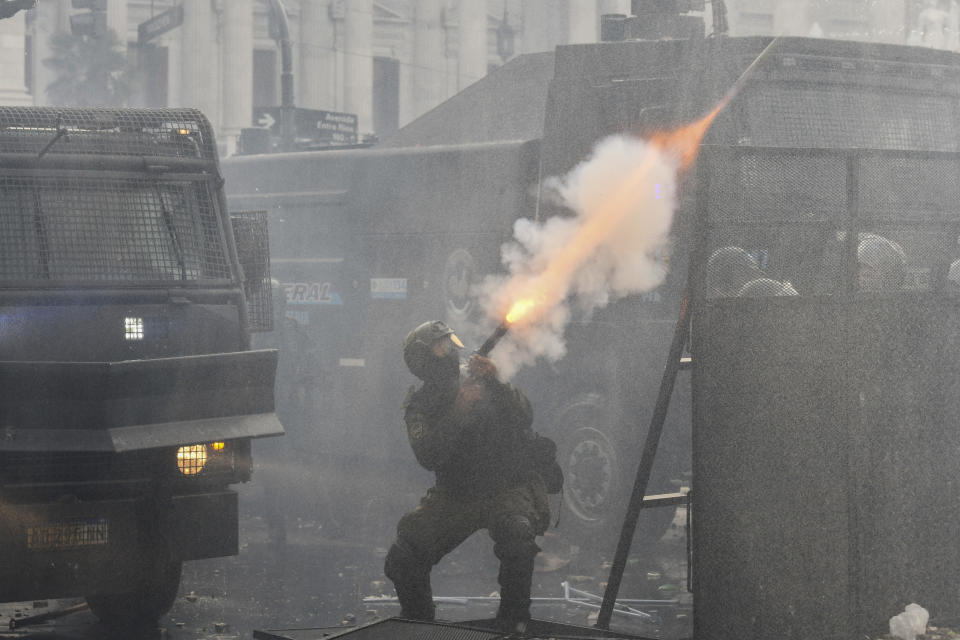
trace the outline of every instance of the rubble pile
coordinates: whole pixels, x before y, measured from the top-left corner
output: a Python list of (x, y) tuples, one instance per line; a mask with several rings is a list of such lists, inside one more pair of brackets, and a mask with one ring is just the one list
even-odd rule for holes
[[(950, 628), (943, 627), (927, 626), (925, 632), (916, 636), (916, 640), (955, 640), (960, 639), (960, 632)], [(891, 634), (886, 634), (877, 640), (900, 640), (899, 637)]]

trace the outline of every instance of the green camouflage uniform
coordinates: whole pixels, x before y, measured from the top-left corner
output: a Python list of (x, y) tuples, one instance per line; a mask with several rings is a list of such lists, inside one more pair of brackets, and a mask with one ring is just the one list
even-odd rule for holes
[(387, 557), (386, 574), (394, 581), (405, 617), (432, 619), (433, 610), (429, 579), (430, 568), (477, 530), (487, 529), (495, 543), (494, 551), (501, 562), (500, 572), (501, 598), (500, 617), (514, 621), (528, 618), (534, 555), (539, 551), (533, 538), (546, 530), (550, 517), (546, 491), (539, 475), (530, 468), (526, 445), (533, 436), (531, 405), (516, 386), (494, 380), (483, 381), (484, 393), (472, 408), (459, 412), (453, 407), (462, 385), (475, 383), (466, 377), (444, 384), (426, 382), (418, 391), (411, 390), (405, 402), (405, 420), (410, 444), (419, 463), (436, 474), (436, 483), (413, 511), (403, 516), (397, 527), (397, 540)]

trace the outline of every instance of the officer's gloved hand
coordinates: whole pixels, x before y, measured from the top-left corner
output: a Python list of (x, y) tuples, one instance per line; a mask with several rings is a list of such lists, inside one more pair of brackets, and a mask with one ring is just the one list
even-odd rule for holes
[(474, 379), (485, 381), (489, 380), (492, 381), (497, 380), (498, 372), (496, 365), (491, 359), (477, 354), (472, 354), (467, 363), (467, 370)]
[(469, 411), (483, 395), (483, 385), (475, 380), (468, 380), (462, 383), (454, 404), (454, 410), (461, 415)]

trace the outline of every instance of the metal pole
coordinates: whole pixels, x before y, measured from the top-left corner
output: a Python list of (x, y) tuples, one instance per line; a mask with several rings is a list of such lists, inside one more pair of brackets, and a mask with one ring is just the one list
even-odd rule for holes
[(687, 340), (689, 323), (689, 302), (690, 294), (689, 286), (682, 303), (657, 400), (634, 483), (633, 489), (628, 506), (597, 621), (596, 626), (602, 629), (608, 629), (625, 568), (632, 540), (643, 503), (674, 385), (679, 368), (682, 352)]
[(271, 8), (278, 27), (279, 34), (278, 41), (281, 51), (281, 117), (280, 121), (281, 131), (281, 149), (285, 151), (293, 150), (295, 135), (295, 117), (294, 94), (292, 64), (292, 47), (289, 34), (289, 24), (287, 14), (282, 0), (270, 0)]

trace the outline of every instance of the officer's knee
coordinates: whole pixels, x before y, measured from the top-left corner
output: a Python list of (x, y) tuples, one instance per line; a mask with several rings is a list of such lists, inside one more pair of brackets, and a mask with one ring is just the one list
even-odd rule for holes
[(495, 543), (494, 551), (498, 558), (520, 558), (533, 557), (540, 550), (535, 541), (535, 531), (530, 519), (522, 515), (510, 515), (497, 522), (492, 532)]
[(403, 541), (397, 540), (390, 548), (385, 559), (384, 570), (385, 575), (394, 582), (425, 573), (429, 574), (430, 566), (418, 557), (416, 553)]

